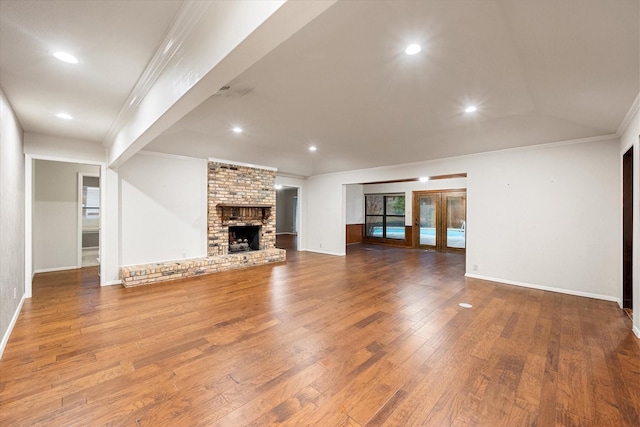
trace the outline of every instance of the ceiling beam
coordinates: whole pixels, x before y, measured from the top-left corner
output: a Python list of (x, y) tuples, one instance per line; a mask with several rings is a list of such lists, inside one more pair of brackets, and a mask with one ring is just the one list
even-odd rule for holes
[[(140, 82), (136, 87), (144, 89), (143, 99), (138, 99), (132, 93), (104, 142), (107, 147), (109, 167), (116, 168), (228, 83), (331, 6), (336, 1), (261, 1), (208, 2), (186, 1), (150, 65), (161, 68), (155, 72), (145, 71), (141, 79), (153, 75), (154, 83)], [(162, 61), (162, 55), (169, 56), (168, 60)]]

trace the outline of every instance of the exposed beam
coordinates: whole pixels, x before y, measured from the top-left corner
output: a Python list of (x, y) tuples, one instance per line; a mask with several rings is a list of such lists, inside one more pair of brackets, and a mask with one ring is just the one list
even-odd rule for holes
[[(155, 61), (162, 69), (142, 100), (136, 100), (126, 119), (118, 118), (123, 124), (111, 132), (105, 143), (108, 148), (108, 163), (110, 167), (118, 167), (176, 122), (257, 61), (331, 6), (336, 0), (323, 1), (262, 1), (206, 2), (188, 2), (175, 23), (190, 27), (188, 33), (182, 37), (181, 46), (171, 48), (171, 59), (165, 63)], [(193, 21), (187, 18), (195, 12), (200, 16)], [(165, 45), (171, 46), (169, 38)]]

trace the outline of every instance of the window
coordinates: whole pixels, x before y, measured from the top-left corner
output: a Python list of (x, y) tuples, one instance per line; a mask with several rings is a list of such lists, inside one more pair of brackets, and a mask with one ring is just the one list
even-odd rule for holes
[(405, 240), (405, 198), (404, 194), (370, 194), (365, 196), (365, 236), (370, 237)]

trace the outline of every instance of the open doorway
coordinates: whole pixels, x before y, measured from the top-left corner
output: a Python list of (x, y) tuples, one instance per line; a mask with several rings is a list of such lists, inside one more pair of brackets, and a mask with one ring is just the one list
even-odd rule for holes
[(623, 286), (623, 308), (630, 318), (632, 318), (633, 302), (633, 212), (634, 208), (633, 193), (633, 146), (623, 156), (623, 195), (622, 199), (623, 207)]
[[(82, 215), (82, 185), (81, 176), (94, 177), (99, 182), (100, 166), (59, 161), (34, 159), (33, 166), (32, 240), (33, 272), (38, 273), (82, 268), (82, 242), (83, 238)], [(88, 245), (94, 247), (99, 246), (97, 235), (100, 229), (99, 222), (93, 228), (97, 234), (86, 239)], [(88, 217), (94, 218), (93, 211)], [(94, 242), (89, 241), (93, 238)]]
[(298, 215), (298, 187), (282, 187), (276, 191), (276, 243), (278, 248), (286, 249), (297, 250), (297, 241), (299, 224)]

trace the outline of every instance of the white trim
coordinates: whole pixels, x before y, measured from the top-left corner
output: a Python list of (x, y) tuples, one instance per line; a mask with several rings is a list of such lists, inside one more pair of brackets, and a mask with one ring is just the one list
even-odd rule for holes
[(99, 267), (100, 285), (104, 287), (106, 274), (106, 267), (103, 261), (104, 257), (105, 239), (105, 230), (107, 229), (106, 222), (106, 217), (105, 212), (107, 187), (106, 189), (107, 177), (107, 167), (105, 162), (100, 167), (100, 213), (99, 248), (98, 257)]
[(289, 178), (296, 179), (305, 180), (309, 177), (305, 175), (300, 175), (288, 173), (279, 173), (281, 172), (277, 173), (277, 177)]
[[(32, 255), (33, 253), (33, 238), (32, 234), (33, 214), (32, 204), (34, 195), (34, 181), (32, 175), (26, 175), (31, 170), (33, 174), (34, 166), (32, 162), (30, 168), (25, 165), (25, 204), (29, 203), (31, 207), (30, 211), (25, 211), (25, 271), (33, 269)], [(25, 161), (42, 160), (100, 166), (100, 180), (101, 190), (106, 179), (107, 162), (101, 161), (85, 160), (74, 158), (69, 158), (50, 155), (31, 154), (25, 153)], [(41, 272), (46, 272), (41, 270), (37, 271), (33, 270), (25, 274), (25, 295), (30, 299), (32, 295), (32, 280), (36, 273)], [(104, 242), (104, 237), (106, 229), (106, 220), (105, 215), (101, 215), (100, 220), (101, 225), (99, 235), (100, 242)], [(101, 285), (106, 270), (104, 263), (100, 262), (100, 269)], [(101, 191), (101, 203), (101, 207), (106, 205), (106, 191)], [(63, 267), (59, 270), (80, 268), (78, 266), (70, 268)], [(27, 229), (29, 230), (31, 239), (26, 237)], [(53, 269), (52, 271), (56, 271), (59, 269)], [(26, 279), (31, 276), (31, 280)], [(30, 181), (31, 185), (27, 185)]]
[(120, 285), (122, 284), (121, 280), (116, 280), (112, 281), (108, 281), (100, 285), (103, 286)]
[(225, 164), (240, 166), (253, 168), (257, 169), (261, 169), (273, 171), (279, 170), (275, 167), (265, 166), (246, 163), (220, 159), (212, 158), (211, 158), (206, 159), (210, 162), (215, 162)]
[(201, 161), (206, 163), (207, 159), (195, 157), (174, 154), (161, 152), (157, 152), (145, 150), (140, 150), (135, 154), (140, 154), (165, 158), (179, 159), (184, 160), (196, 160)]
[[(102, 193), (103, 191), (101, 187), (100, 176), (99, 174), (94, 174), (81, 172), (77, 172), (78, 182), (78, 195), (77, 204), (78, 216), (77, 229), (78, 233), (77, 256), (77, 264), (81, 269), (82, 265), (83, 252), (82, 241), (83, 236), (82, 215), (82, 193), (84, 177), (91, 177), (98, 178), (99, 180), (100, 199), (101, 205), (99, 208), (100, 210), (100, 218), (102, 215)], [(100, 230), (98, 227), (98, 234), (100, 234)]]
[(26, 298), (32, 298), (32, 281), (35, 274), (33, 271), (32, 244), (33, 224), (32, 225), (33, 207), (33, 159), (31, 155), (25, 154), (25, 233), (25, 255), (24, 260), (25, 276), (24, 292)]
[(79, 164), (99, 166), (107, 164), (105, 163), (107, 162), (91, 160), (86, 160), (75, 158), (62, 157), (50, 155), (30, 154), (25, 154), (25, 156), (29, 156), (35, 160), (41, 160)]
[(74, 266), (67, 266), (63, 267), (57, 267), (41, 269), (34, 270), (34, 274), (61, 271), (80, 269), (82, 267)]
[(305, 252), (309, 252), (327, 255), (336, 256), (346, 256), (346, 252), (338, 253), (325, 251), (306, 249), (300, 249), (297, 251)]
[(640, 339), (640, 328), (637, 327), (639, 326), (633, 326), (633, 331), (636, 336), (636, 337)]
[(618, 137), (622, 135), (635, 115), (640, 109), (640, 92), (639, 92), (626, 114), (619, 126), (616, 133)]
[(205, 2), (189, 1), (182, 3), (161, 43), (151, 59), (146, 66), (110, 127), (104, 139), (109, 147), (114, 142), (118, 132), (122, 129), (123, 125), (131, 118), (140, 103), (146, 96), (177, 52), (191, 33), (202, 16), (210, 5)]
[(466, 272), (465, 277), (511, 285), (522, 287), (542, 290), (577, 296), (597, 299), (615, 302), (621, 305), (621, 299), (611, 296), (572, 290), (568, 289), (544, 286), (522, 282), (479, 275)]
[(76, 230), (78, 234), (77, 237), (77, 257), (76, 262), (79, 267), (83, 266), (82, 265), (82, 212), (82, 196), (83, 176), (83, 172), (77, 172), (77, 198), (76, 203), (77, 217)]
[[(619, 139), (618, 134), (607, 134), (605, 135), (569, 140), (523, 146), (469, 154), (464, 155), (440, 158), (408, 163), (387, 165), (369, 168), (365, 168), (345, 171), (333, 172), (323, 174), (313, 175), (310, 177), (337, 176), (362, 172), (381, 171), (392, 169), (417, 166), (426, 165), (445, 161), (477, 158), (502, 153), (519, 152), (523, 152), (549, 148), (587, 143), (597, 142), (615, 139)], [(359, 182), (345, 182), (341, 185), (358, 184), (362, 184)], [(406, 177), (412, 179), (417, 177)]]
[(25, 296), (23, 295), (12, 318), (4, 335), (0, 344), (0, 360), (2, 359), (3, 353), (9, 340), (11, 334), (14, 328), (22, 309), (25, 300)]

